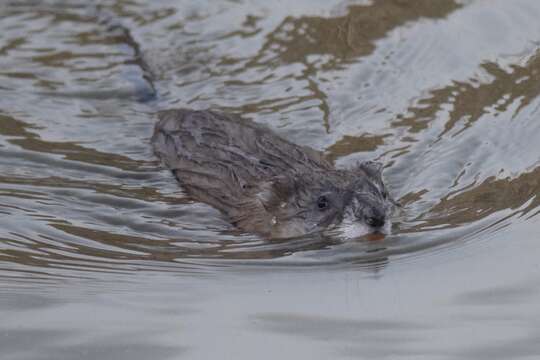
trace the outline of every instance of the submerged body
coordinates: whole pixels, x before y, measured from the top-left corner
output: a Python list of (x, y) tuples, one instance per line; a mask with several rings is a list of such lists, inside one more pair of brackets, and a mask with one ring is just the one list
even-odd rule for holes
[(235, 116), (208, 111), (177, 109), (160, 112), (152, 140), (155, 153), (173, 173), (189, 194), (198, 200), (210, 204), (227, 215), (232, 223), (242, 230), (273, 238), (298, 236), (313, 232), (333, 228), (349, 238), (372, 232), (384, 232), (388, 227), (388, 217), (393, 207), (393, 202), (388, 195), (381, 178), (381, 165), (368, 161), (348, 170), (336, 170), (318, 151), (290, 143), (262, 126)]

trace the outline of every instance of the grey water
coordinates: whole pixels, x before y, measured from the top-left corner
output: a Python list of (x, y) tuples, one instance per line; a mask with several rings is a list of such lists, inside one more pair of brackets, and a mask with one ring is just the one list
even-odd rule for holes
[[(25, 0), (0, 3), (0, 356), (1, 360), (56, 359), (540, 359), (540, 3), (532, 0), (426, 0), (172, 1), (115, 0), (94, 2), (79, 1)], [(388, 236), (344, 241), (317, 236), (272, 241), (236, 231), (218, 211), (189, 197), (153, 155), (150, 144), (156, 111), (177, 107), (228, 111), (265, 125), (288, 140), (323, 151), (339, 168), (372, 159), (385, 163), (384, 177), (393, 196), (403, 205)]]

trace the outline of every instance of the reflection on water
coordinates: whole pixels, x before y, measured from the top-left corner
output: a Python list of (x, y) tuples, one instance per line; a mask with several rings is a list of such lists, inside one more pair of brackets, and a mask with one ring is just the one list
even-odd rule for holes
[[(137, 1), (112, 0), (89, 5), (85, 2), (10, 2), (0, 5), (0, 263), (1, 308), (6, 314), (0, 345), (7, 359), (59, 359), (75, 352), (82, 358), (223, 358), (266, 358), (260, 351), (268, 336), (297, 358), (533, 358), (539, 356), (538, 328), (538, 223), (540, 186), (539, 101), (540, 84), (539, 5), (534, 1), (355, 1), (243, 2)], [(404, 208), (395, 216), (392, 235), (378, 240), (366, 238), (345, 242), (326, 234), (269, 242), (234, 229), (216, 209), (190, 200), (152, 154), (149, 143), (156, 111), (169, 107), (214, 108), (234, 112), (268, 126), (289, 140), (321, 150), (340, 168), (368, 158), (385, 162), (384, 177)], [(207, 338), (224, 352), (211, 352)], [(241, 346), (232, 336), (237, 333), (244, 337)], [(66, 313), (78, 323), (66, 322)], [(96, 311), (98, 321), (87, 315)]]
[[(518, 102), (519, 106), (514, 110), (513, 116), (517, 116), (520, 111), (531, 103), (538, 95), (540, 91), (540, 53), (536, 52), (524, 65), (519, 64), (511, 64), (508, 69), (501, 68), (497, 63), (489, 62), (482, 64), (480, 70), (491, 78), (487, 83), (483, 83), (478, 79), (473, 77), (467, 82), (456, 82), (443, 88), (430, 91), (431, 97), (419, 101), (418, 107), (409, 109), (411, 115), (401, 119), (400, 124), (411, 126), (411, 132), (418, 132), (424, 129), (427, 125), (426, 121), (432, 118), (446, 105), (450, 107), (449, 118), (440, 137), (451, 131), (456, 135), (470, 126), (486, 114), (494, 116), (509, 111), (514, 103)], [(458, 131), (453, 129), (459, 125)]]
[[(260, 54), (254, 58), (257, 63), (262, 59), (266, 59), (266, 63), (271, 62), (272, 54), (276, 54), (281, 62), (291, 63), (300, 62), (309, 65), (310, 56), (317, 55), (330, 55), (332, 60), (328, 62), (319, 70), (329, 70), (338, 66), (342, 61), (349, 61), (353, 58), (370, 55), (376, 48), (376, 41), (385, 37), (391, 31), (410, 22), (418, 21), (424, 18), (431, 19), (440, 19), (461, 7), (455, 0), (424, 0), (416, 1), (413, 5), (397, 0), (382, 0), (366, 5), (350, 5), (343, 16), (325, 18), (317, 16), (288, 17), (274, 30), (267, 37), (268, 41), (261, 47)], [(304, 73), (313, 73), (317, 69), (308, 67)]]

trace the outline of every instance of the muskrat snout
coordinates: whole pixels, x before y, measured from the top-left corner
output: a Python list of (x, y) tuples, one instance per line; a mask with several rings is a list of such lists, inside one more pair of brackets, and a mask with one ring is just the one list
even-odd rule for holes
[(372, 227), (377, 228), (383, 227), (385, 224), (385, 217), (383, 216), (370, 216), (372, 217), (367, 217), (365, 220), (366, 224)]
[(382, 228), (386, 223), (386, 216), (389, 211), (387, 201), (383, 200), (384, 201), (376, 201), (372, 203), (369, 207), (362, 209), (360, 219), (364, 221), (367, 225), (373, 228)]

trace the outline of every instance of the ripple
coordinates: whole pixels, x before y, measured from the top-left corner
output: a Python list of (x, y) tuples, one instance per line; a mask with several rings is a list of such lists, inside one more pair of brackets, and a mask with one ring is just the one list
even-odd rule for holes
[[(202, 275), (224, 271), (351, 268), (377, 273), (394, 264), (411, 264), (432, 256), (447, 256), (457, 249), (485, 243), (498, 232), (512, 233), (522, 222), (531, 222), (540, 212), (540, 174), (538, 132), (540, 54), (533, 35), (540, 31), (524, 6), (492, 7), (488, 31), (477, 28), (470, 40), (463, 36), (485, 8), (480, 2), (424, 1), (405, 7), (400, 1), (386, 0), (367, 4), (309, 3), (310, 10), (269, 9), (267, 3), (212, 5), (170, 3), (105, 3), (99, 9), (82, 4), (61, 6), (45, 3), (38, 8), (8, 5), (2, 24), (4, 38), (0, 41), (1, 93), (7, 101), (0, 115), (0, 279), (33, 279), (37, 282), (121, 276), (139, 271)], [(153, 157), (149, 143), (155, 112), (168, 106), (211, 107), (230, 111), (267, 125), (290, 140), (322, 150), (340, 168), (372, 157), (386, 163), (385, 176), (393, 195), (401, 201), (404, 210), (395, 216), (392, 234), (379, 241), (366, 237), (347, 242), (327, 233), (300, 238), (270, 241), (236, 231), (218, 211), (190, 199)], [(516, 40), (505, 43), (491, 39), (493, 33)], [(509, 19), (522, 20), (523, 28), (512, 26)]]

